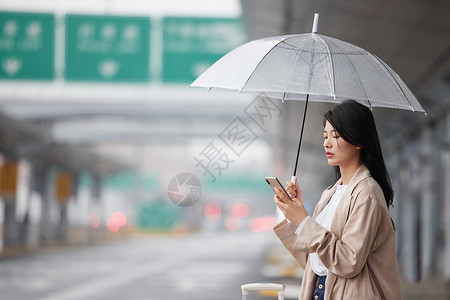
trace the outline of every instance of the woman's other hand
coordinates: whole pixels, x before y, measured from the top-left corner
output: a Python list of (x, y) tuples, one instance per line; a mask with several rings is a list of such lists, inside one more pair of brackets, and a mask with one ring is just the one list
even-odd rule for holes
[(304, 203), (303, 194), (298, 184), (298, 180), (296, 177), (295, 184), (290, 181), (286, 181), (286, 191), (290, 194), (291, 198), (297, 198), (302, 204)]

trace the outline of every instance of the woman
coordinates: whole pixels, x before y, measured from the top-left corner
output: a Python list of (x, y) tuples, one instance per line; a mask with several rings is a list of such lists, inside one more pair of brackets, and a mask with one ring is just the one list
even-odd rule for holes
[(308, 216), (303, 204), (303, 194), (297, 183), (287, 182), (286, 190), (291, 195), (292, 201), (279, 190), (275, 196), (275, 202), (286, 218), (274, 228), (276, 234), (305, 271), (299, 299), (340, 299), (344, 300), (355, 299), (361, 300), (382, 299), (402, 299), (395, 250), (394, 228), (389, 215), (388, 208), (393, 203), (393, 193), (389, 177), (385, 165), (372, 113), (368, 108), (352, 100), (348, 100), (336, 106), (324, 115), (324, 146), (328, 164), (335, 167), (336, 179), (335, 184), (324, 191), (312, 217)]

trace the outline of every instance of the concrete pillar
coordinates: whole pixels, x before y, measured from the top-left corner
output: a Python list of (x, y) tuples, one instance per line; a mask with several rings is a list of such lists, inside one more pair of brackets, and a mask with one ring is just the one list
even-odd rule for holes
[(27, 248), (38, 248), (40, 245), (40, 224), (42, 208), (41, 203), (42, 205), (42, 196), (37, 192), (33, 190), (30, 193), (29, 205), (28, 218), (29, 225), (28, 226), (28, 233), (26, 243)]
[(4, 205), (3, 240), (3, 246), (5, 247), (10, 246), (14, 246), (19, 244), (19, 225), (16, 218), (16, 204), (15, 197), (5, 197), (4, 200)]
[(68, 216), (68, 208), (67, 204), (60, 204), (59, 221), (58, 225), (56, 228), (56, 238), (59, 240), (67, 240), (68, 238), (68, 231), (69, 227)]
[(16, 217), (17, 196), (18, 176), (18, 161), (14, 159), (6, 161), (2, 167), (2, 174), (0, 175), (5, 177), (1, 178), (2, 182), (2, 194), (4, 206), (3, 207), (4, 211), (3, 224), (3, 247), (19, 245), (19, 224)]
[(390, 175), (392, 185), (394, 193), (394, 200), (393, 207), (389, 207), (391, 217), (395, 225), (396, 229), (395, 233), (396, 237), (396, 252), (398, 256), (400, 252), (401, 242), (401, 236), (399, 228), (401, 219), (401, 213), (403, 206), (402, 199), (404, 196), (401, 189), (400, 178), (401, 161), (400, 159), (401, 151), (396, 151), (390, 154), (387, 159), (387, 165), (388, 171)]
[(22, 182), (19, 184), (18, 189), (16, 215), (16, 217), (19, 223), (19, 228), (18, 232), (19, 236), (19, 242), (21, 245), (28, 246), (28, 242), (30, 238), (30, 216), (29, 218), (31, 191), (31, 187), (33, 184), (33, 178), (31, 170), (32, 170), (32, 166), (29, 161), (22, 160), (19, 169), (20, 174), (19, 178)]
[(420, 203), (421, 223), (421, 240), (422, 244), (421, 261), (421, 269), (422, 271), (421, 278), (430, 278), (436, 273), (436, 259), (438, 235), (438, 226), (439, 222), (438, 209), (439, 185), (438, 183), (440, 167), (440, 148), (441, 140), (440, 126), (433, 126), (428, 126), (423, 132), (421, 144), (422, 152), (422, 170), (421, 175), (422, 179), (421, 199)]
[(90, 178), (91, 180), (91, 184), (90, 188), (91, 192), (91, 201), (96, 203), (96, 204), (99, 208), (99, 215), (102, 223), (105, 224), (106, 221), (108, 217), (106, 210), (106, 202), (105, 204), (106, 199), (103, 199), (102, 194), (102, 186), (101, 179), (99, 175), (91, 174)]
[(442, 197), (444, 204), (443, 208), (444, 212), (443, 224), (444, 230), (444, 264), (443, 271), (445, 279), (450, 280), (450, 184), (448, 184), (450, 181), (450, 114), (448, 114), (446, 119), (445, 130), (445, 142), (444, 146), (442, 150), (443, 168), (443, 197)]
[(54, 216), (53, 217), (54, 203), (55, 202), (54, 195), (54, 179), (53, 173), (50, 166), (44, 165), (36, 171), (37, 178), (36, 183), (38, 190), (42, 196), (42, 206), (40, 228), (40, 238), (41, 242), (48, 242), (54, 239), (55, 233), (53, 222)]
[[(398, 185), (399, 187), (397, 195), (398, 202), (396, 205), (401, 208), (401, 212), (398, 217), (396, 237), (396, 249), (398, 254), (398, 258), (399, 268), (401, 275), (406, 275), (406, 257), (407, 253), (406, 248), (407, 244), (405, 238), (407, 231), (405, 226), (407, 226), (406, 217), (407, 209), (409, 205), (408, 196), (409, 194), (407, 188), (408, 188), (409, 172), (408, 165), (402, 161), (399, 167), (399, 181)], [(404, 154), (407, 152), (407, 149), (404, 149), (400, 152)]]
[(412, 281), (418, 281), (420, 278), (420, 246), (421, 248), (420, 233), (419, 204), (421, 187), (420, 147), (419, 140), (411, 140), (405, 153), (405, 159), (402, 163), (401, 174), (401, 189), (405, 196), (404, 198), (403, 215), (401, 219), (400, 230), (402, 236), (401, 255), (401, 259), (400, 263), (402, 272), (405, 277)]

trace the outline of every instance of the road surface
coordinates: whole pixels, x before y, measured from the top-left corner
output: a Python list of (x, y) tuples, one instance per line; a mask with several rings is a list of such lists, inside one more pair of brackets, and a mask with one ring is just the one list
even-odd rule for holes
[[(70, 300), (85, 299), (108, 300), (195, 300), (203, 299), (220, 300), (236, 300), (241, 299), (240, 285), (244, 283), (264, 281), (260, 271), (272, 233), (229, 232), (219, 233), (199, 233), (182, 236), (162, 235), (140, 237), (106, 243), (99, 245), (83, 247), (62, 247), (47, 249), (31, 255), (0, 260), (0, 299), (29, 300)], [(268, 299), (252, 293), (248, 299)]]

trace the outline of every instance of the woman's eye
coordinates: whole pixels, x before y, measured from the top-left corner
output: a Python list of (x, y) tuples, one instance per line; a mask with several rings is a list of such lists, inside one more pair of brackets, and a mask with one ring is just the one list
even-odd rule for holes
[(334, 136), (335, 139), (339, 138), (341, 136)]

